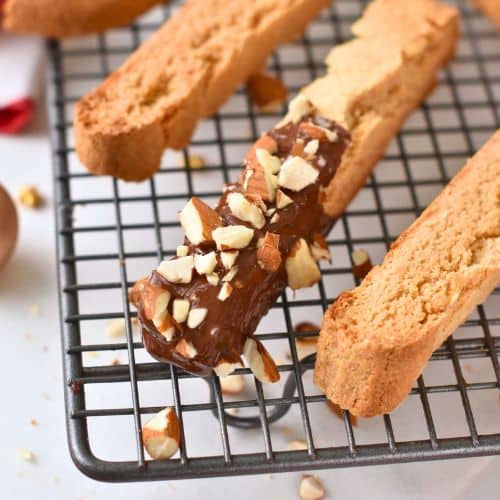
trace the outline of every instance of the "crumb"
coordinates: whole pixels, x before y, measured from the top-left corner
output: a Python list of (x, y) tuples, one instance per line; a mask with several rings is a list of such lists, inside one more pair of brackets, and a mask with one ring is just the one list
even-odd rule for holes
[(21, 205), (31, 209), (37, 209), (43, 207), (45, 204), (45, 199), (35, 186), (24, 185), (19, 189), (18, 194), (18, 199)]
[(473, 374), (475, 371), (471, 363), (465, 362), (464, 364), (463, 362), (463, 367), (464, 371), (470, 374)]
[(120, 260), (119, 258), (119, 263), (121, 266), (125, 266), (126, 264), (126, 259), (122, 258)]
[(54, 484), (58, 484), (59, 482), (59, 477), (57, 476), (52, 476), (50, 479), (51, 483)]
[(49, 394), (45, 392), (41, 393), (41, 398), (47, 400), (51, 400), (51, 398)]
[(31, 341), (32, 339), (32, 334), (30, 332), (26, 332), (24, 335), (24, 339), (27, 341)]
[(168, 487), (172, 490), (170, 491), (176, 491), (176, 489), (175, 485), (168, 483), (167, 482)]
[(273, 480), (274, 478), (275, 477), (271, 474), (267, 474), (266, 476), (268, 480)]
[(198, 155), (193, 154), (189, 154), (187, 158), (187, 165), (184, 155), (180, 156), (178, 163), (179, 167), (184, 167), (188, 166), (192, 169), (200, 169), (204, 167), (206, 163), (203, 157)]
[(84, 353), (84, 357), (85, 361), (89, 361), (90, 360), (99, 358), (99, 353), (96, 351), (85, 351)]
[(30, 425), (33, 426), (38, 426), (39, 424), (38, 420), (34, 418), (33, 417), (30, 421)]
[(124, 338), (126, 334), (126, 324), (124, 318), (116, 318), (109, 322), (106, 327), (106, 333), (107, 337), (115, 339)]
[(117, 366), (121, 364), (121, 362), (119, 358), (113, 358), (110, 363), (111, 366)]
[(35, 454), (31, 451), (27, 449), (23, 448), (18, 448), (17, 453), (18, 457), (22, 460), (29, 463), (34, 463), (36, 462), (36, 458)]
[(49, 350), (47, 345), (43, 345), (42, 347), (42, 351), (44, 352), (48, 352), (48, 350)]
[(40, 316), (40, 308), (38, 304), (34, 303), (29, 306), (29, 311), (31, 316), (38, 317)]

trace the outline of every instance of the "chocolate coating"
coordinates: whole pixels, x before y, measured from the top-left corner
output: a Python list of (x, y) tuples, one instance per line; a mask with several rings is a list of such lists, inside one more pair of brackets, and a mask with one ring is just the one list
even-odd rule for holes
[[(290, 122), (269, 132), (253, 145), (245, 159), (245, 167), (238, 183), (226, 186), (217, 206), (216, 210), (226, 225), (245, 225), (255, 230), (253, 239), (248, 246), (240, 251), (236, 263), (239, 271), (231, 281), (233, 292), (224, 302), (217, 298), (222, 282), (217, 287), (209, 284), (205, 276), (193, 271), (193, 278), (189, 284), (171, 283), (156, 271), (136, 284), (130, 294), (131, 300), (137, 307), (145, 347), (151, 355), (160, 361), (172, 363), (195, 375), (208, 376), (220, 362), (237, 363), (241, 358), (243, 347), (247, 338), (252, 336), (259, 322), (287, 286), (286, 258), (297, 241), (302, 238), (312, 243), (315, 234), (325, 232), (333, 221), (323, 212), (321, 201), (322, 188), (327, 186), (332, 179), (350, 139), (348, 132), (339, 125), (326, 119), (309, 114), (296, 123)], [(275, 154), (283, 161), (291, 155), (304, 156), (319, 171), (318, 180), (297, 192), (281, 188), (286, 195), (293, 199), (293, 203), (277, 211), (279, 218), (271, 223), (272, 216), (267, 217), (263, 229), (256, 229), (250, 224), (239, 219), (232, 213), (227, 204), (228, 194), (237, 192), (249, 197), (250, 193), (244, 187), (245, 174), (249, 170), (255, 169), (257, 164), (256, 150), (270, 138), (278, 145)], [(171, 294), (169, 313), (174, 298), (187, 298), (191, 303), (191, 308), (205, 308), (209, 311), (203, 322), (197, 328), (189, 328), (186, 323), (176, 324), (176, 331), (170, 342), (162, 335), (144, 313), (144, 288), (153, 286), (166, 290)], [(265, 271), (259, 264), (257, 258), (258, 242), (267, 232), (278, 233), (281, 262), (274, 272)], [(323, 137), (314, 155), (306, 155), (303, 150), (304, 146), (315, 137), (311, 133), (311, 124), (331, 131), (336, 133), (337, 139)], [(196, 347), (197, 354), (192, 359), (182, 355), (175, 349), (181, 337)], [(217, 249), (214, 242), (192, 245), (186, 240), (190, 254), (204, 253)], [(215, 271), (221, 278), (227, 272), (217, 253), (217, 265)], [(274, 203), (266, 200), (266, 208), (274, 208)]]

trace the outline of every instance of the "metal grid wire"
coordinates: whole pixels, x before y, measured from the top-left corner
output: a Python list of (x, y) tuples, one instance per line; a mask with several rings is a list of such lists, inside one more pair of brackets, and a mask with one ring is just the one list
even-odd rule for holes
[[(257, 332), (279, 364), (282, 381), (273, 387), (263, 386), (245, 368), (237, 371), (245, 377), (246, 391), (234, 396), (223, 395), (217, 378), (201, 380), (172, 366), (156, 363), (146, 354), (134, 330), (134, 316), (127, 299), (127, 289), (161, 259), (173, 255), (181, 237), (175, 212), (194, 194), (213, 204), (220, 194), (222, 183), (236, 180), (244, 153), (261, 132), (271, 127), (285, 110), (263, 116), (254, 109), (244, 90), (240, 90), (218, 114), (202, 122), (189, 148), (182, 153), (166, 152), (160, 173), (140, 185), (90, 176), (75, 158), (71, 125), (72, 107), (80, 95), (97, 84), (169, 15), (172, 7), (160, 7), (131, 26), (102, 35), (60, 43), (49, 40), (48, 101), (53, 149), (62, 334), (68, 432), (71, 455), (82, 472), (101, 480), (124, 481), (215, 476), (311, 469), (493, 454), (500, 452), (500, 406), (499, 402), (500, 294), (498, 289), (435, 354), (405, 403), (390, 415), (355, 422), (345, 410), (341, 420), (333, 415), (311, 380), (312, 355), (299, 364), (295, 338), (315, 336), (318, 332), (296, 333), (293, 326), (307, 318), (319, 323), (323, 312), (341, 291), (356, 284), (351, 272), (350, 251), (365, 247), (378, 263), (397, 234), (413, 220), (500, 123), (500, 39), (488, 22), (464, 3), (458, 3), (463, 15), (463, 34), (458, 57), (440, 76), (437, 90), (406, 124), (373, 176), (328, 237), (335, 262), (322, 268), (323, 279), (315, 288), (293, 295), (287, 291), (263, 321)], [(349, 24), (360, 15), (364, 1), (339, 0), (309, 28), (302, 40), (281, 48), (270, 60), (269, 69), (285, 81), (291, 94), (323, 72), (323, 58), (331, 47), (349, 38)], [(174, 406), (181, 423), (182, 435), (179, 455), (168, 461), (148, 461), (141, 444), (141, 427), (145, 419), (168, 404)], [(104, 333), (107, 321), (124, 317), (126, 325), (126, 338), (108, 338)], [(209, 161), (201, 171), (178, 166), (179, 156), (189, 165), (190, 155), (201, 153)], [(258, 429), (242, 430), (229, 426), (240, 416), (253, 415)], [(290, 439), (304, 439), (307, 450), (287, 451)]]

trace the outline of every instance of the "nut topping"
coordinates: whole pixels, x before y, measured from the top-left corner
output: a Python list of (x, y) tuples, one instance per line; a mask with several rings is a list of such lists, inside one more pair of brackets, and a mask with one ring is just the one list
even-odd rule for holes
[(282, 209), (293, 203), (293, 199), (286, 195), (282, 190), (278, 189), (276, 192), (276, 206), (278, 209)]
[(202, 275), (205, 274), (207, 275), (213, 272), (217, 264), (216, 255), (214, 251), (213, 251), (203, 255), (201, 254), (196, 254), (194, 257), (194, 265), (197, 272)]
[(353, 274), (358, 280), (362, 280), (368, 273), (373, 267), (369, 254), (365, 250), (361, 249), (357, 249), (352, 252), (351, 256), (353, 263), (352, 270)]
[(182, 338), (177, 344), (175, 349), (178, 353), (187, 358), (190, 359), (194, 358), (198, 353), (195, 347), (189, 342)]
[(329, 247), (324, 237), (319, 233), (315, 233), (313, 236), (313, 241), (310, 248), (312, 254), (317, 261), (321, 260), (325, 260), (331, 263), (331, 257)]
[(313, 107), (311, 103), (307, 98), (300, 94), (290, 101), (288, 108), (288, 112), (284, 119), (278, 124), (278, 128), (290, 122), (297, 124), (303, 117), (307, 115), (313, 111)]
[(257, 251), (258, 264), (265, 270), (269, 272), (273, 272), (278, 270), (281, 264), (281, 254), (279, 250), (279, 235), (269, 232), (267, 232), (264, 238), (262, 245)]
[(233, 290), (232, 286), (229, 282), (225, 282), (222, 286), (217, 297), (220, 301), (225, 301), (231, 294)]
[[(217, 376), (221, 377), (221, 382), (222, 392), (225, 392), (223, 384), (229, 377), (227, 377), (233, 373), (235, 369), (243, 367), (241, 361), (234, 363), (227, 362), (222, 360), (214, 369), (214, 371)], [(244, 378), (240, 375), (231, 376), (231, 379), (239, 377)]]
[(238, 272), (238, 266), (234, 265), (223, 277), (222, 280), (224, 282), (231, 282)]
[(249, 337), (245, 342), (243, 350), (243, 354), (249, 367), (255, 376), (260, 382), (267, 383), (273, 383), (279, 380), (280, 376), (275, 363), (269, 354), (260, 342), (258, 343), (254, 338)]
[(314, 139), (310, 141), (309, 141), (305, 147), (304, 148), (304, 152), (309, 155), (314, 156), (317, 152), (319, 147), (319, 143), (318, 139)]
[[(239, 374), (234, 374), (232, 375), (228, 374), (228, 376), (224, 376), (218, 375), (221, 377), (220, 381), (221, 389), (222, 393), (226, 395), (234, 395), (239, 393), (243, 390), (245, 385), (245, 381), (243, 376)], [(238, 364), (235, 368), (242, 366)], [(218, 369), (219, 367), (215, 368)], [(229, 364), (230, 363), (224, 363)]]
[(279, 173), (278, 182), (281, 187), (287, 188), (293, 191), (299, 191), (316, 182), (320, 172), (312, 166), (312, 165), (302, 158), (298, 156), (294, 156), (287, 158), (283, 164)]
[(294, 290), (309, 287), (313, 285), (319, 281), (321, 276), (316, 262), (311, 254), (308, 243), (303, 239), (296, 242), (285, 262), (288, 279), (288, 285)]
[(186, 321), (190, 308), (190, 304), (189, 300), (183, 299), (175, 299), (173, 302), (173, 316), (174, 320), (178, 323), (182, 323)]
[(215, 273), (210, 273), (212, 274), (208, 274), (206, 277), (208, 283), (213, 286), (217, 286), (220, 280), (219, 276)]
[(268, 150), (261, 148), (256, 148), (256, 157), (259, 164), (267, 171), (271, 174), (275, 174), (279, 172), (281, 165), (281, 160), (276, 156), (271, 155)]
[(167, 459), (174, 455), (179, 448), (180, 440), (180, 429), (178, 420), (176, 415), (174, 409), (169, 407), (162, 410), (146, 423), (142, 430), (142, 438), (144, 446), (153, 460), (161, 459)]
[(214, 230), (212, 234), (213, 238), (216, 243), (219, 250), (234, 249), (241, 249), (247, 247), (251, 241), (254, 235), (254, 230), (242, 225), (234, 225), (230, 226), (220, 227)]
[(176, 254), (178, 257), (182, 257), (187, 256), (189, 251), (189, 247), (185, 245), (179, 245), (176, 250)]
[[(227, 196), (228, 205), (232, 213), (241, 220), (251, 223), (255, 228), (260, 229), (265, 225), (265, 217), (260, 208), (248, 200), (240, 193), (232, 193)], [(257, 150), (261, 152), (265, 150)]]
[(206, 308), (194, 308), (190, 310), (187, 321), (187, 326), (192, 329), (197, 327), (203, 322), (207, 315), (208, 311)]
[(194, 261), (193, 256), (186, 256), (163, 261), (162, 261), (156, 271), (166, 279), (172, 283), (190, 283), (192, 278), (192, 272), (194, 265)]
[(234, 265), (239, 253), (238, 251), (221, 251), (220, 254), (221, 261), (223, 265), (227, 270), (231, 269)]
[(218, 213), (207, 205), (199, 198), (193, 197), (179, 214), (180, 221), (187, 237), (191, 243), (197, 245), (203, 242), (212, 241), (212, 231), (223, 224), (223, 223)]

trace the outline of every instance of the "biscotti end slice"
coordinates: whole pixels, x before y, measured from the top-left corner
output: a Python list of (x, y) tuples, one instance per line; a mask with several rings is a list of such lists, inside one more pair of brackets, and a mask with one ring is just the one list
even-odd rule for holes
[(396, 241), (380, 266), (375, 266), (357, 289), (343, 293), (326, 313), (319, 341), (314, 379), (330, 400), (357, 415), (368, 417), (389, 412), (399, 405), (408, 394), (413, 383), (425, 367), (432, 353), (467, 317), (475, 305), (482, 302), (500, 281), (500, 131), (498, 131), (466, 165), (414, 223)]
[(47, 37), (58, 38), (101, 32), (113, 27), (125, 25), (154, 5), (166, 0), (93, 0), (89, 1), (67, 0), (5, 0), (2, 7), (2, 26), (5, 30), (20, 33), (32, 33)]
[(483, 12), (487, 16), (491, 19), (498, 29), (500, 30), (500, 0), (473, 0), (473, 2), (477, 8)]
[(333, 48), (326, 60), (328, 68), (327, 74), (301, 91), (325, 115), (343, 124), (351, 133), (353, 140), (351, 146), (344, 156), (340, 168), (327, 191), (325, 209), (330, 216), (339, 217), (367, 179), (376, 163), (384, 154), (391, 140), (400, 128), (407, 115), (418, 106), (435, 86), (438, 72), (454, 54), (457, 45), (459, 33), (458, 10), (435, 0), (420, 0), (416, 2), (402, 2), (398, 0), (375, 0), (368, 6), (360, 19), (353, 26), (352, 30), (356, 37), (351, 41)]
[(291, 40), (303, 32), (306, 26), (331, 0), (231, 0), (190, 0), (96, 89), (83, 97), (76, 105), (74, 121), (76, 136), (76, 151), (81, 161), (92, 173), (112, 175), (127, 180), (142, 180), (152, 175), (159, 167), (162, 154), (165, 148), (181, 149), (187, 145), (199, 119), (213, 114), (242, 83), (261, 70), (268, 55), (280, 44)]

